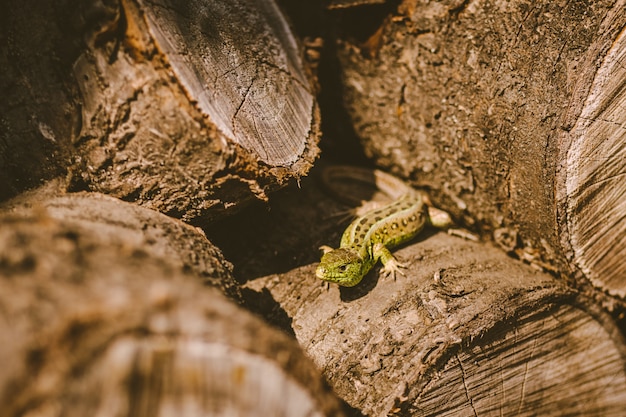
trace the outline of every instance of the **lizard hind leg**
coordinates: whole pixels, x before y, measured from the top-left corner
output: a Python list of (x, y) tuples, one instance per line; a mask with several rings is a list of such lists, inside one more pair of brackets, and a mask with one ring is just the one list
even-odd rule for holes
[(380, 259), (384, 267), (381, 270), (385, 277), (393, 276), (394, 281), (396, 278), (396, 274), (405, 275), (400, 268), (406, 269), (406, 266), (398, 261), (389, 250), (382, 243), (378, 243), (374, 245), (373, 251), (375, 259)]

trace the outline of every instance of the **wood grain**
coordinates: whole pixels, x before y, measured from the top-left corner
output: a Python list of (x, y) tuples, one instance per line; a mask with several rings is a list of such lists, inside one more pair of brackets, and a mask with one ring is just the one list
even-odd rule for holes
[(377, 269), (354, 289), (331, 287), (328, 291), (314, 276), (315, 263), (285, 273), (259, 278), (248, 283), (247, 298), (271, 299), (286, 313), (291, 330), (308, 354), (323, 371), (337, 393), (352, 406), (371, 416), (403, 415), (559, 415), (564, 410), (587, 415), (620, 415), (626, 402), (625, 342), (606, 314), (597, 315), (591, 302), (580, 304), (569, 290), (559, 285), (556, 280), (504, 255), (498, 249), (439, 233), (398, 251), (396, 256), (408, 266), (405, 276), (394, 280), (379, 278)]
[(274, 0), (225, 2), (213, 1), (144, 1), (146, 15), (155, 38), (190, 97), (226, 137), (256, 154), (260, 160), (270, 165), (288, 166), (294, 163), (303, 153), (311, 128), (314, 100), (303, 66), (296, 41)]
[(581, 100), (584, 105), (571, 130), (562, 134), (563, 166), (561, 170), (559, 197), (563, 243), (573, 264), (596, 286), (602, 290), (626, 298), (626, 191), (626, 105), (626, 36), (623, 30), (602, 58), (595, 57), (594, 61), (601, 60), (587, 96)]
[(420, 396), (419, 415), (428, 416), (442, 415), (449, 416), (478, 415), (555, 416), (571, 415), (621, 416), (626, 398), (623, 388), (626, 384), (623, 362), (624, 357), (611, 338), (610, 333), (598, 331), (599, 324), (589, 312), (583, 312), (574, 306), (562, 306), (546, 314), (529, 313), (518, 319), (517, 323), (508, 328), (503, 327), (486, 336), (468, 349), (464, 349), (450, 357), (440, 372), (440, 377), (432, 379)]
[[(103, 237), (100, 229), (84, 221), (67, 221), (47, 215), (45, 210), (23, 209), (0, 217), (0, 331), (4, 342), (0, 347), (0, 402), (3, 416), (48, 415), (84, 416), (92, 415), (150, 416), (167, 414), (193, 416), (244, 415), (342, 416), (341, 407), (312, 364), (302, 353), (294, 341), (263, 323), (212, 289), (202, 286), (198, 276), (184, 272), (180, 265), (154, 255), (154, 250), (125, 239), (129, 232), (114, 238)], [(58, 204), (51, 211), (59, 211)]]
[[(421, 236), (393, 253), (408, 267), (395, 280), (382, 278), (379, 265), (355, 288), (329, 287), (314, 276), (321, 244), (337, 246), (344, 228), (334, 216), (347, 210), (320, 189), (320, 184), (312, 179), (302, 182), (302, 189), (286, 190), (276, 196), (269, 211), (250, 212), (230, 219), (222, 232), (216, 229), (207, 233), (233, 263), (239, 281), (247, 281), (241, 291), (248, 306), (274, 324), (293, 334), (307, 353), (323, 371), (336, 392), (355, 409), (370, 416), (471, 415), (473, 405), (479, 415), (559, 415), (559, 408), (590, 415), (620, 415), (626, 403), (626, 342), (611, 317), (595, 303), (552, 276), (511, 257), (488, 242), (473, 242), (428, 229)], [(232, 242), (233, 232), (241, 236), (240, 242)]]
[[(12, 0), (0, 34), (5, 39), (17, 39), (0, 58), (8, 70), (0, 85), (9, 93), (7, 102), (0, 105), (3, 115), (1, 136), (7, 152), (0, 152), (0, 198), (6, 198), (53, 177), (67, 178), (67, 188), (72, 191), (94, 191), (130, 201), (195, 224), (205, 224), (255, 200), (267, 201), (268, 194), (307, 174), (319, 154), (320, 114), (313, 92), (314, 75), (302, 60), (301, 49), (274, 0), (200, 1), (154, 1), (124, 0), (117, 2), (88, 1), (76, 6), (71, 2), (34, 4)], [(9, 56), (21, 57), (14, 62)]]

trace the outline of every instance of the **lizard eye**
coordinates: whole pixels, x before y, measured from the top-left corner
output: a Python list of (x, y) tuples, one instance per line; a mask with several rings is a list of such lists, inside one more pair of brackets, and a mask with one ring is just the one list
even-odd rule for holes
[(340, 270), (338, 271), (345, 272), (347, 268), (347, 265), (345, 264), (341, 264), (343, 265), (340, 265), (338, 269)]

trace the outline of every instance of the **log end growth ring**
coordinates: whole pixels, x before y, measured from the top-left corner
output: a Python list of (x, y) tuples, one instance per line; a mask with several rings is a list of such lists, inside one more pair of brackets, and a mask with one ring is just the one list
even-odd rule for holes
[(581, 112), (569, 134), (569, 140), (564, 157), (565, 167), (561, 171), (562, 177), (560, 199), (561, 214), (563, 218), (564, 244), (572, 261), (594, 285), (622, 298), (626, 296), (626, 264), (624, 260), (626, 253), (626, 68), (626, 32), (622, 31), (610, 47), (596, 73)]
[[(271, 166), (290, 166), (300, 158), (305, 150), (307, 141), (312, 132), (314, 101), (299, 55), (297, 44), (277, 5), (271, 0), (256, 2), (210, 2), (192, 1), (185, 4), (164, 0), (151, 3), (146, 9), (146, 17), (154, 37), (169, 60), (173, 70), (190, 98), (217, 127), (225, 137), (251, 152), (261, 161)], [(176, 27), (163, 22), (177, 22)]]

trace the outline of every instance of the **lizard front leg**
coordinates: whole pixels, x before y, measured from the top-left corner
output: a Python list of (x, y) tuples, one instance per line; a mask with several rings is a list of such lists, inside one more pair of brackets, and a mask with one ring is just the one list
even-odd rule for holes
[(396, 276), (396, 272), (402, 275), (405, 275), (400, 268), (406, 268), (406, 266), (399, 262), (387, 248), (381, 243), (376, 243), (373, 248), (373, 255), (374, 259), (380, 259), (383, 265), (382, 271), (385, 277), (392, 276), (395, 281)]

